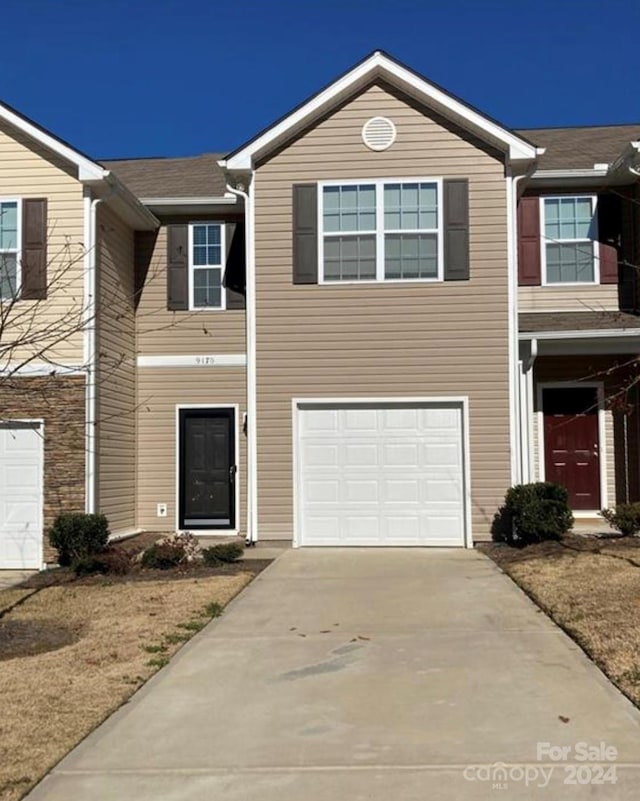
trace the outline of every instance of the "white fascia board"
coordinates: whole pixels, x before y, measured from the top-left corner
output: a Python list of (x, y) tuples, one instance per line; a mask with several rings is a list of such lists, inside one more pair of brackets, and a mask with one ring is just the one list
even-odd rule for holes
[(599, 178), (603, 178), (607, 176), (609, 171), (608, 166), (602, 169), (598, 164), (598, 168), (551, 170), (536, 170), (531, 177), (532, 180), (541, 179), (565, 179), (584, 178), (588, 179)]
[(449, 115), (457, 117), (465, 123), (502, 144), (510, 159), (517, 161), (533, 161), (541, 150), (522, 139), (414, 73), (377, 51), (363, 62), (298, 109), (270, 128), (255, 140), (222, 163), (231, 171), (252, 169), (255, 155), (261, 153), (272, 143), (277, 141), (290, 130), (300, 125), (354, 87), (363, 84), (369, 78), (379, 74), (410, 90), (425, 101), (448, 111)]
[(519, 340), (525, 340), (531, 339), (542, 340), (590, 339), (633, 338), (640, 338), (640, 328), (635, 329), (609, 329), (587, 330), (557, 331), (519, 332)]
[(78, 177), (80, 181), (91, 180), (99, 180), (103, 177), (104, 169), (97, 164), (32, 123), (0, 103), (0, 118), (24, 133), (50, 150), (78, 167)]
[(144, 197), (140, 198), (140, 202), (146, 206), (153, 206), (157, 207), (168, 206), (194, 206), (201, 205), (205, 206), (212, 205), (231, 205), (237, 203), (237, 197), (229, 192), (222, 196), (213, 196), (205, 197), (201, 196), (193, 197)]

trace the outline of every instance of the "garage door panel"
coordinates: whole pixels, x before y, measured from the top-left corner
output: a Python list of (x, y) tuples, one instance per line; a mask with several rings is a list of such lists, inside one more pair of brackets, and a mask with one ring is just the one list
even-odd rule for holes
[(352, 410), (346, 409), (341, 412), (341, 421), (342, 427), (345, 432), (357, 432), (361, 433), (366, 432), (374, 433), (378, 431), (378, 412), (374, 409), (354, 409)]
[(361, 480), (351, 480), (349, 479), (343, 482), (344, 494), (343, 498), (346, 503), (355, 502), (355, 503), (368, 502), (377, 502), (379, 498), (379, 490), (378, 481), (375, 479), (365, 481)]
[(37, 425), (3, 423), (0, 427), (0, 567), (11, 569), (39, 568), (41, 561), (43, 492), (42, 483), (42, 435)]
[(464, 490), (462, 440), (462, 414), (460, 405), (441, 408), (422, 403), (395, 405), (391, 403), (352, 408), (339, 407), (321, 410), (303, 407), (298, 410), (298, 469), (297, 484), (300, 490), (298, 515), (301, 544), (309, 545), (464, 545)]
[(420, 503), (420, 482), (416, 479), (408, 479), (388, 479), (384, 481), (385, 499), (391, 503)]
[(377, 443), (355, 443), (347, 444), (342, 446), (342, 457), (340, 461), (341, 465), (347, 468), (352, 467), (360, 468), (363, 467), (375, 467), (379, 462), (379, 448)]

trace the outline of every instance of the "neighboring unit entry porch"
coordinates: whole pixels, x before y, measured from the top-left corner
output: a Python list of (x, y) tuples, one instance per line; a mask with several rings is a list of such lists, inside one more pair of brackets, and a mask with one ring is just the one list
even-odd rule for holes
[(636, 382), (640, 352), (640, 328), (631, 335), (594, 332), (589, 336), (582, 332), (541, 332), (537, 336), (520, 334), (519, 389), (519, 465), (522, 481), (550, 481), (566, 487), (575, 519), (598, 520), (600, 510), (616, 504), (640, 500), (638, 390)]

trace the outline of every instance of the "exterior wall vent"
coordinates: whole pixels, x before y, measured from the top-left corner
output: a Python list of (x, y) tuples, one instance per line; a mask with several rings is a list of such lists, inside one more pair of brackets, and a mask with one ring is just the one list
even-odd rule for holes
[(383, 151), (390, 147), (394, 142), (396, 138), (396, 128), (393, 122), (387, 118), (378, 116), (370, 119), (364, 125), (362, 129), (362, 138), (365, 145), (372, 150), (377, 151)]

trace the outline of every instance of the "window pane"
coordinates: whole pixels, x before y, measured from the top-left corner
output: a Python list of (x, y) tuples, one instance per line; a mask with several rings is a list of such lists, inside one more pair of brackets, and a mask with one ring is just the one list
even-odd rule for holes
[(376, 249), (374, 236), (341, 236), (337, 237), (324, 237), (324, 274), (325, 280), (365, 280), (376, 279)]
[(547, 269), (547, 283), (553, 283), (594, 282), (593, 244), (589, 242), (581, 242), (579, 243), (550, 243), (546, 245)]
[(323, 188), (323, 222), (324, 232), (341, 232), (374, 231), (376, 226), (376, 198), (375, 185), (363, 185), (333, 186)]
[(385, 239), (385, 278), (390, 279), (401, 279), (436, 278), (438, 273), (437, 234), (386, 234)]
[(544, 199), (545, 233), (547, 239), (555, 240), (578, 239), (588, 239), (593, 238), (593, 218), (591, 197), (567, 197), (559, 198)]
[(4, 299), (11, 299), (16, 291), (17, 275), (17, 259), (16, 255), (0, 254), (0, 296)]
[(207, 249), (206, 245), (196, 245), (193, 249), (193, 261), (194, 265), (207, 265)]
[(221, 307), (222, 294), (221, 279), (221, 268), (210, 268), (202, 269), (200, 268), (193, 271), (193, 284), (194, 306), (198, 308), (208, 307), (217, 308)]
[(192, 226), (193, 232), (193, 252), (192, 256), (193, 264), (197, 266), (208, 265), (221, 265), (222, 254), (221, 249), (222, 235), (221, 224), (197, 224)]
[(17, 249), (18, 245), (17, 242), (18, 238), (17, 233), (17, 203), (13, 202), (0, 203), (0, 249)]
[(405, 230), (436, 229), (438, 225), (437, 208), (437, 185), (428, 183), (407, 183), (405, 184), (386, 184), (384, 191), (385, 223), (385, 230)]

